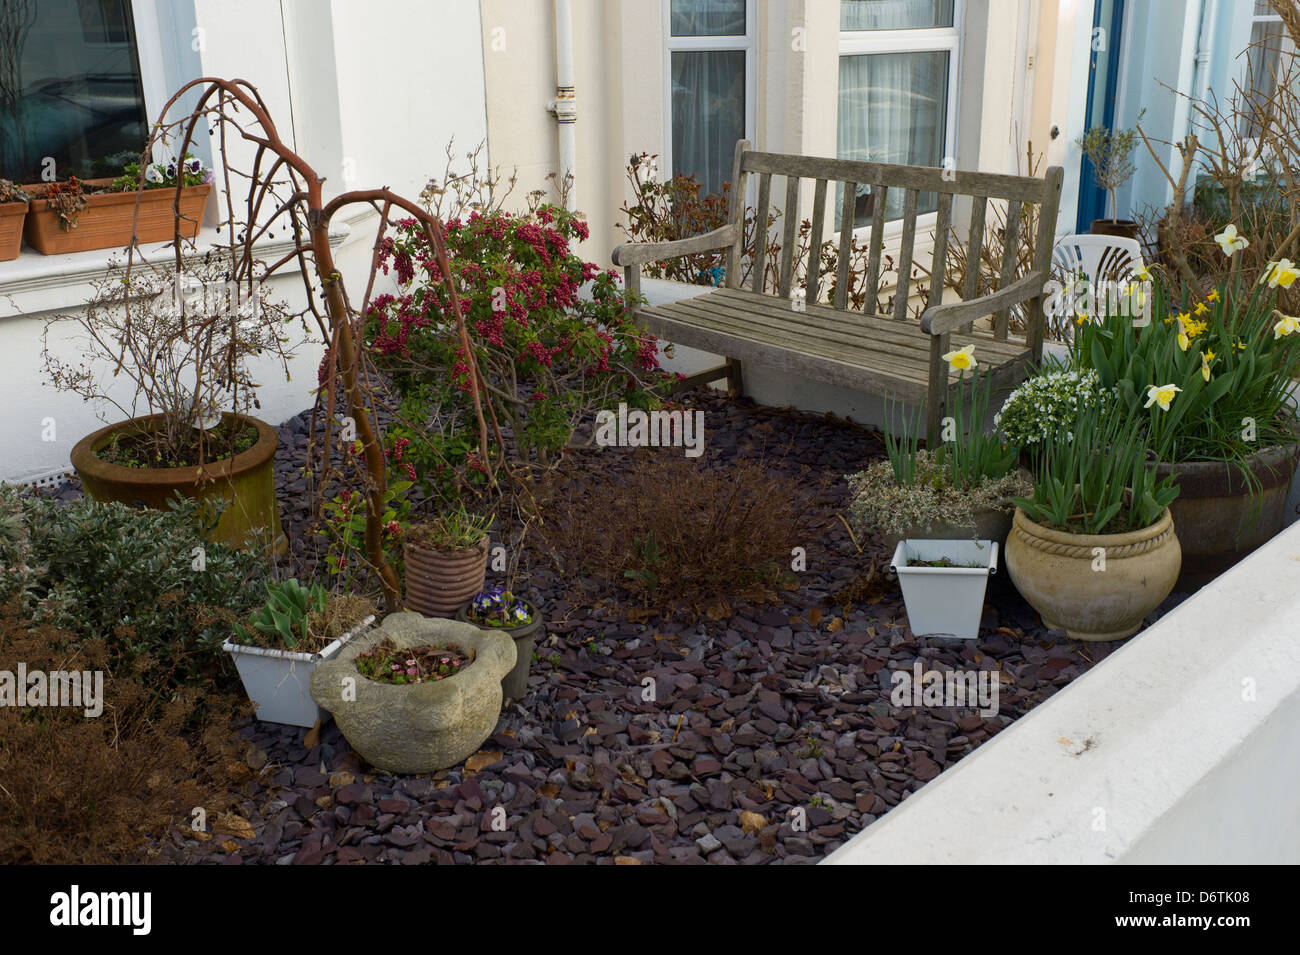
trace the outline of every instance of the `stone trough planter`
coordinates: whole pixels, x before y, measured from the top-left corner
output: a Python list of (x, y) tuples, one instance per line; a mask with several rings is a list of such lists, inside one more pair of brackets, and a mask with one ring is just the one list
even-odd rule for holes
[[(410, 611), (389, 615), (378, 628), (349, 643), (336, 657), (318, 664), (311, 680), (311, 694), (317, 705), (331, 713), (347, 741), (367, 762), (379, 769), (400, 774), (428, 773), (454, 766), (478, 750), (497, 725), (503, 700), (501, 680), (515, 665), (515, 643), (507, 634), (486, 631), (467, 623), (438, 618), (430, 619)], [(387, 637), (400, 647), (450, 644), (475, 653), (475, 659), (458, 674), (435, 682), (405, 685), (379, 684), (360, 675), (353, 661)]]

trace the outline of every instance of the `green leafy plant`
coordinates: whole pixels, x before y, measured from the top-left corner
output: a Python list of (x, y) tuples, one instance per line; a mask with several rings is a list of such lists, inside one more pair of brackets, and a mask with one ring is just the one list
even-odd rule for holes
[(1050, 440), (1062, 429), (1071, 430), (1080, 407), (1089, 404), (1103, 404), (1114, 398), (1114, 390), (1102, 387), (1098, 373), (1092, 369), (1057, 368), (1048, 366), (1026, 380), (1009, 394), (995, 418), (995, 425), (1012, 446), (1028, 449)]
[(142, 169), (138, 161), (131, 162), (123, 166), (121, 175), (109, 185), (108, 191), (113, 192), (135, 191), (142, 187), (147, 190), (175, 187), (178, 181), (185, 187), (197, 186), (212, 181), (212, 171), (198, 158), (188, 153), (180, 162), (173, 158), (161, 163), (149, 163)]
[(358, 672), (366, 678), (377, 682), (404, 685), (438, 681), (455, 675), (474, 661), (473, 650), (468, 655), (455, 645), (425, 645), (414, 647), (397, 647), (390, 638), (385, 638), (378, 646), (357, 656), (355, 662)]
[(408, 533), (408, 538), (413, 543), (439, 550), (460, 550), (476, 546), (485, 538), (492, 523), (492, 517), (470, 514), (460, 501), (453, 508), (422, 523), (414, 526)]
[(1102, 408), (1092, 404), (1081, 409), (1070, 429), (1060, 431), (1054, 438), (1033, 450), (1034, 496), (1014, 500), (1031, 520), (1052, 528), (1078, 534), (1120, 533), (1145, 528), (1154, 523), (1179, 494), (1171, 476), (1158, 480), (1144, 436), (1143, 422), (1121, 402)]
[[(324, 614), (329, 596), (324, 587), (317, 582), (304, 587), (295, 577), (284, 581), (266, 584), (267, 599), (250, 621), (255, 629), (270, 639), (277, 648), (295, 650), (308, 639), (308, 624), (311, 613)], [(242, 642), (251, 643), (249, 632), (241, 625), (236, 625), (235, 630)]]
[[(366, 524), (366, 499), (348, 488), (330, 500), (322, 502), (323, 521), (322, 530), (329, 539), (329, 550), (326, 556), (326, 565), (341, 584), (359, 581), (361, 568), (366, 566), (364, 540)], [(411, 505), (407, 496), (412, 486), (411, 481), (392, 481), (385, 489), (381, 521), (382, 543), (386, 558), (396, 573), (401, 574), (403, 567), (401, 541), (409, 529), (411, 518)]]

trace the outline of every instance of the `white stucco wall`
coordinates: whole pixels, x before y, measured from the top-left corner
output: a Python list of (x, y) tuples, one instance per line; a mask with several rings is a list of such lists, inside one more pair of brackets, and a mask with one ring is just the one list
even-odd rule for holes
[[(203, 75), (246, 79), (259, 89), (282, 137), (326, 178), (326, 196), (352, 188), (388, 186), (414, 200), (429, 177), (441, 174), (449, 139), (469, 150), (487, 136), (479, 7), (475, 1), (431, 4), (420, 0), (377, 0), (364, 4), (341, 0), (285, 0), (277, 5), (258, 0), (138, 0), (135, 6), (147, 103), (152, 112), (185, 80)], [(40, 356), (44, 318), (76, 308), (90, 294), (86, 279), (108, 261), (110, 250), (47, 258), (25, 249), (19, 259), (0, 266), (0, 480), (26, 481), (66, 468), (72, 444), (102, 424), (93, 407), (43, 384)], [(261, 416), (274, 424), (310, 405), (323, 344), (309, 340), (296, 353), (288, 383), (276, 368), (253, 366), (261, 382)], [(363, 293), (374, 236), (375, 214), (359, 208), (332, 224), (336, 261), (357, 298)], [(270, 289), (292, 303), (301, 303), (302, 283), (289, 272)], [(45, 418), (54, 418), (56, 441), (41, 441)], [(251, 150), (237, 145), (231, 155), (247, 169)], [(209, 203), (207, 226), (214, 226), (220, 205), (216, 195)], [(108, 421), (122, 417), (108, 408)]]

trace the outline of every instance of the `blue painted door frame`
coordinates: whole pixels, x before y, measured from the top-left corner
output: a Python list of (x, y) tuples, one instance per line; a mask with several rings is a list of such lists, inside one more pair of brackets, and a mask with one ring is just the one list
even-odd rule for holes
[[(1119, 64), (1121, 37), (1125, 0), (1095, 0), (1092, 37), (1102, 36), (1105, 41), (1103, 50), (1092, 49), (1090, 53), (1087, 95), (1085, 131), (1099, 125), (1114, 130), (1116, 96), (1119, 78)], [(1080, 186), (1077, 213), (1076, 232), (1088, 233), (1092, 220), (1109, 217), (1108, 195), (1096, 185), (1092, 164), (1085, 155), (1081, 163)]]

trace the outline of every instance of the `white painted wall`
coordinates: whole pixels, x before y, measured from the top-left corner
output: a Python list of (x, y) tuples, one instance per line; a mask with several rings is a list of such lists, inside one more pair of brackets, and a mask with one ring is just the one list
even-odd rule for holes
[[(326, 178), (326, 196), (352, 188), (388, 186), (414, 200), (429, 177), (441, 174), (449, 139), (469, 150), (487, 136), (479, 6), (472, 2), (430, 4), (421, 0), (374, 0), (365, 4), (344, 0), (137, 0), (135, 8), (147, 105), (153, 116), (179, 84), (198, 75), (246, 79), (259, 89), (283, 138)], [(0, 480), (26, 481), (66, 468), (72, 444), (102, 424), (93, 407), (44, 385), (40, 369), (41, 333), (45, 317), (77, 308), (90, 295), (87, 279), (108, 262), (109, 250), (46, 258), (26, 249), (18, 259), (0, 266)], [(323, 345), (309, 340), (296, 354), (289, 383), (273, 368), (260, 369), (262, 417), (275, 424), (310, 405)], [(363, 293), (373, 243), (375, 215), (360, 209), (331, 224), (337, 262), (357, 298)], [(270, 288), (291, 302), (301, 303), (302, 284), (289, 273)], [(54, 418), (56, 441), (41, 441), (42, 420)], [(237, 146), (231, 155), (246, 168), (251, 151)], [(208, 226), (215, 225), (219, 202), (209, 200)], [(71, 344), (62, 344), (59, 354), (71, 356)], [(109, 409), (108, 421), (122, 417)]]
[(1300, 597), (1295, 585), (1300, 566), (1300, 527), (1293, 526), (913, 795), (829, 857), (827, 864), (1094, 864), (1098, 863), (1161, 864), (1300, 863), (1300, 753), (1294, 742), (1300, 727), (1300, 644), (1295, 640)]

